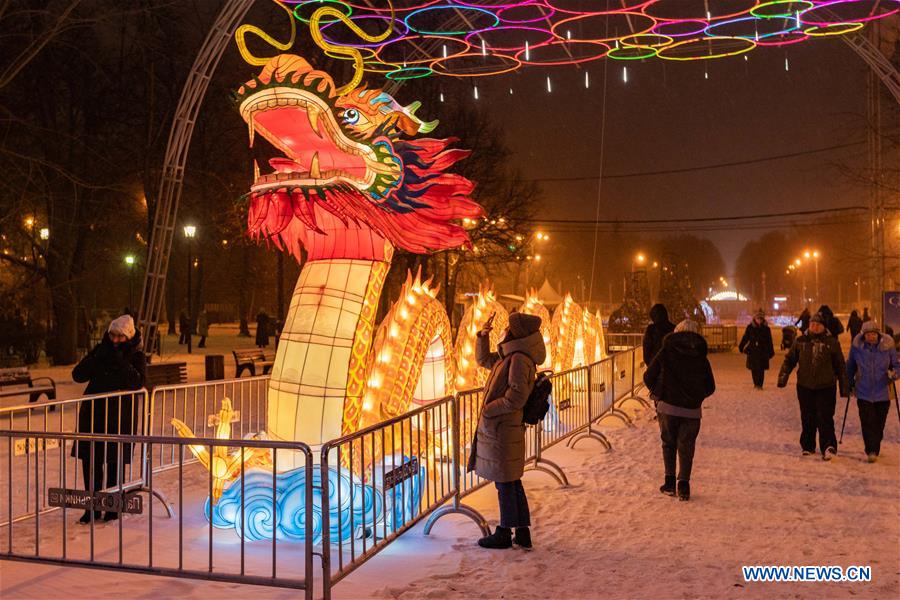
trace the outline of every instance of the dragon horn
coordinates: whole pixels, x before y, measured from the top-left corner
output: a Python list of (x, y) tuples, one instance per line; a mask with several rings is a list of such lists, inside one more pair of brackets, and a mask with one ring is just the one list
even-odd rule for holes
[(390, 20), (387, 30), (378, 36), (369, 35), (355, 23), (343, 12), (331, 6), (324, 6), (316, 10), (312, 15), (309, 21), (310, 32), (316, 44), (325, 51), (350, 57), (354, 62), (354, 74), (351, 81), (336, 90), (336, 95), (343, 95), (354, 89), (361, 83), (365, 66), (363, 56), (359, 49), (354, 47), (334, 45), (326, 40), (321, 30), (321, 22), (324, 17), (330, 18), (330, 22), (340, 21), (360, 38), (369, 43), (377, 43), (386, 40), (394, 30), (394, 8), (392, 2), (388, 0), (388, 4), (390, 8)]
[(291, 9), (278, 0), (273, 0), (279, 7), (286, 11), (289, 17), (291, 30), (290, 38), (287, 43), (281, 43), (276, 40), (259, 28), (255, 26), (247, 24), (242, 25), (235, 31), (235, 40), (242, 57), (248, 64), (260, 66), (264, 65), (268, 62), (269, 58), (259, 58), (254, 56), (247, 47), (245, 37), (247, 33), (252, 33), (271, 45), (281, 51), (287, 51), (293, 46), (296, 36), (296, 27), (293, 15)]

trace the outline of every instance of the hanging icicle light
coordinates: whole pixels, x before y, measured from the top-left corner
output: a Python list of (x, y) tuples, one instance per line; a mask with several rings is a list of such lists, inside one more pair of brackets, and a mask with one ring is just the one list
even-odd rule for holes
[(481, 41), (482, 56), (487, 56), (486, 45), (486, 44), (483, 38)]
[(552, 93), (552, 88), (551, 81), (549, 76), (548, 75), (546, 81), (547, 85), (547, 89), (548, 93)]
[(509, 88), (509, 94), (512, 95), (513, 95), (513, 88)]
[(525, 43), (525, 59), (526, 61), (530, 60), (530, 46), (528, 40), (526, 40)]
[(709, 79), (708, 68), (709, 67), (704, 66), (704, 78), (708, 80)]
[(588, 71), (585, 71), (584, 84), (586, 89), (589, 89), (590, 86), (589, 73)]
[(477, 84), (473, 89), (474, 99), (477, 100), (479, 99), (479, 94)]
[(623, 82), (626, 83), (628, 82), (628, 75), (627, 66), (623, 66)]
[(784, 63), (785, 71), (789, 71), (789, 61), (788, 57), (785, 57)]
[(439, 96), (440, 102), (444, 102), (444, 96), (442, 92), (440, 92)]
[(444, 44), (442, 49), (443, 57), (444, 59), (448, 58), (448, 53), (446, 44)]
[(567, 30), (566, 34), (567, 40), (571, 40), (571, 31), (569, 30)]

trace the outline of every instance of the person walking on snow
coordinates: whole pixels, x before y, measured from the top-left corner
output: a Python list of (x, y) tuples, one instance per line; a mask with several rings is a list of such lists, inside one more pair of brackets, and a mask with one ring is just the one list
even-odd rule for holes
[[(715, 382), (708, 356), (707, 342), (699, 333), (699, 324), (687, 318), (677, 326), (674, 332), (665, 337), (662, 348), (650, 364), (644, 375), (644, 384), (660, 399), (656, 407), (659, 424), (665, 473), (664, 485), (659, 488), (662, 493), (673, 496), (677, 494), (679, 500), (686, 501), (690, 499), (690, 482), (696, 439), (699, 433), (702, 414), (701, 405), (705, 398), (713, 394), (715, 390)], [(676, 455), (679, 468), (676, 478)]]
[(746, 367), (751, 371), (754, 388), (761, 391), (764, 382), (765, 372), (769, 367), (769, 361), (775, 354), (771, 331), (766, 321), (764, 312), (760, 309), (747, 327), (739, 345), (739, 352), (747, 354)]
[(206, 341), (209, 334), (209, 319), (206, 310), (201, 310), (198, 316), (198, 321), (197, 325), (198, 329), (198, 334), (201, 338), (198, 344), (198, 348), (206, 348)]
[(835, 317), (831, 308), (827, 305), (821, 305), (818, 311), (825, 319), (824, 323), (828, 332), (836, 338), (838, 338), (845, 330), (839, 319)]
[(857, 310), (853, 309), (848, 320), (847, 329), (850, 333), (851, 339), (851, 343), (856, 337), (860, 332), (863, 324), (863, 320), (859, 315)]
[(819, 436), (819, 446), (823, 460), (830, 460), (837, 453), (837, 441), (834, 429), (835, 396), (838, 386), (842, 397), (846, 396), (847, 386), (845, 362), (839, 341), (826, 330), (824, 315), (817, 313), (810, 318), (809, 332), (798, 337), (785, 357), (779, 373), (778, 388), (786, 387), (790, 373), (798, 366), (797, 383), (797, 392), (801, 416), (801, 428), (800, 445), (804, 456), (813, 454), (816, 450), (816, 431)]
[[(143, 352), (140, 332), (136, 330), (131, 316), (123, 315), (112, 321), (104, 338), (73, 368), (72, 377), (75, 382), (88, 383), (83, 394), (90, 395), (140, 389), (145, 383), (145, 356)], [(133, 435), (140, 406), (134, 406), (135, 398), (131, 393), (99, 399), (80, 401), (76, 432), (90, 434)], [(125, 443), (76, 441), (72, 449), (72, 456), (81, 459), (85, 491), (98, 492), (103, 489), (103, 472), (106, 467), (106, 489), (116, 486), (118, 482), (119, 463), (119, 454), (124, 464), (131, 464), (132, 444)], [(78, 522), (85, 525), (100, 517), (100, 512), (87, 510)], [(118, 512), (107, 512), (103, 521), (118, 519)]]
[(531, 548), (530, 515), (527, 499), (521, 480), (525, 464), (525, 425), (523, 421), (523, 409), (534, 385), (537, 366), (543, 363), (546, 357), (546, 351), (540, 329), (541, 317), (514, 312), (509, 318), (509, 325), (502, 336), (496, 353), (490, 351), (490, 332), (492, 328), (493, 314), (476, 338), (476, 359), (479, 366), (491, 370), (483, 390), (483, 403), (467, 468), (483, 478), (494, 482), (498, 492), (500, 523), (493, 534), (481, 538), (478, 542), (480, 547), (496, 549), (510, 548), (514, 542), (522, 548)]
[(256, 315), (256, 335), (255, 340), (257, 347), (262, 348), (267, 347), (269, 343), (269, 331), (270, 319), (264, 308)]
[(675, 325), (670, 322), (668, 313), (664, 304), (657, 303), (650, 309), (649, 314), (652, 323), (647, 326), (642, 340), (643, 358), (645, 364), (649, 364), (660, 350), (665, 336), (674, 331)]
[(861, 332), (853, 339), (847, 364), (847, 378), (849, 382), (851, 395), (856, 395), (860, 421), (868, 462), (874, 463), (879, 455), (885, 423), (890, 406), (889, 388), (892, 382), (900, 373), (900, 361), (896, 352), (893, 339), (881, 333), (876, 321), (870, 320), (863, 324)]

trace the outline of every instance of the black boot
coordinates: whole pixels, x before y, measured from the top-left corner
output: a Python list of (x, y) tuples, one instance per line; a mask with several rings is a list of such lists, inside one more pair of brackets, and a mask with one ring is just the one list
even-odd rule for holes
[(101, 511), (94, 511), (86, 510), (82, 516), (78, 521), (79, 524), (90, 524), (92, 512), (94, 521), (100, 521), (101, 515)]
[(493, 534), (484, 537), (478, 540), (478, 545), (484, 548), (495, 549), (504, 549), (512, 547), (512, 538), (511, 529), (498, 526)]
[(515, 531), (514, 542), (517, 545), (525, 549), (532, 549), (532, 542), (530, 533), (530, 529), (527, 527), (517, 527)]
[(676, 492), (676, 477), (666, 475), (664, 484), (659, 488), (661, 493), (671, 496), (675, 496)]
[(690, 498), (690, 488), (689, 481), (685, 480), (679, 480), (677, 483), (677, 496), (680, 501), (688, 501)]

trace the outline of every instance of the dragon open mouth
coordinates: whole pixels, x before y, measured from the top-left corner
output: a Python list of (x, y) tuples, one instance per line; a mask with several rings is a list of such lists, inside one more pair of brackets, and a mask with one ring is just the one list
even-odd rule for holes
[(371, 186), (379, 172), (390, 173), (385, 164), (379, 164), (372, 148), (348, 138), (335, 121), (333, 111), (314, 93), (289, 87), (270, 87), (249, 96), (240, 104), (240, 112), (248, 126), (251, 148), (257, 132), (285, 155), (281, 158), (273, 158), (269, 162), (273, 172), (260, 175), (256, 166), (251, 192), (260, 192), (276, 188), (305, 187), (325, 187), (346, 183), (363, 190)]
[(300, 247), (306, 247), (310, 257), (361, 257), (381, 259), (386, 242), (416, 253), (468, 244), (467, 232), (454, 220), (481, 215), (481, 208), (469, 198), (474, 186), (470, 180), (446, 170), (468, 155), (467, 151), (448, 147), (454, 141), (415, 136), (433, 129), (437, 122), (426, 123), (414, 116), (419, 102), (403, 107), (382, 90), (360, 87), (338, 94), (330, 75), (316, 70), (302, 57), (284, 54), (269, 59), (259, 75), (243, 84), (235, 94), (240, 113), (247, 124), (251, 148), (258, 133), (280, 154), (267, 160), (272, 170), (260, 175), (258, 162), (254, 161), (254, 179), (249, 193), (248, 234), (271, 241), (300, 259)]

